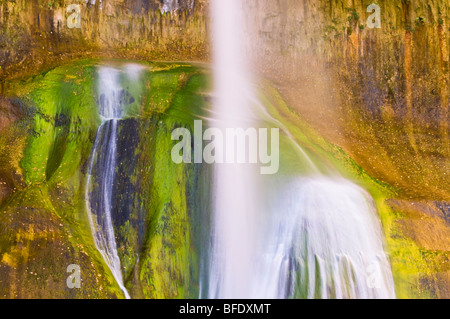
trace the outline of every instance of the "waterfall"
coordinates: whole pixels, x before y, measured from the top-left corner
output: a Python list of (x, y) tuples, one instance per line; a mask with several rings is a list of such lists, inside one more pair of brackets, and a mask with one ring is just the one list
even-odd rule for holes
[[(122, 116), (123, 112), (123, 108), (125, 104), (124, 91), (120, 83), (120, 71), (116, 69), (108, 67), (100, 67), (98, 73), (98, 102), (102, 123), (98, 129), (91, 156), (88, 170), (85, 200), (92, 233), (94, 238), (95, 244), (124, 294), (128, 300), (130, 297), (124, 285), (120, 260), (117, 252), (117, 248), (113, 224), (113, 213), (112, 209), (113, 197), (113, 188), (115, 177), (117, 150), (118, 122)], [(129, 67), (125, 69), (129, 78), (136, 78), (140, 68)], [(97, 177), (95, 181), (97, 187), (95, 193), (93, 190), (93, 176)]]
[(376, 210), (370, 195), (359, 187), (340, 177), (309, 176), (294, 178), (290, 181), (278, 186), (276, 197), (268, 211), (261, 229), (264, 233), (258, 251), (258, 258), (254, 270), (255, 275), (253, 296), (260, 298), (288, 298), (292, 297), (309, 298), (364, 298), (395, 298), (393, 281), (389, 262), (384, 252), (382, 240), (383, 235), (376, 214)]
[[(235, 164), (216, 164), (214, 169), (213, 192), (213, 213), (211, 229), (211, 242), (206, 280), (201, 282), (201, 297), (216, 298), (395, 298), (393, 279), (389, 262), (383, 248), (383, 234), (373, 201), (369, 194), (359, 187), (339, 176), (328, 176), (320, 172), (302, 148), (296, 142), (283, 126), (284, 138), (290, 140), (291, 148), (299, 150), (299, 158), (308, 168), (309, 174), (295, 172), (263, 179), (251, 165)], [(211, 5), (213, 21), (212, 38), (214, 49), (214, 82), (215, 86), (214, 123), (222, 129), (258, 125), (257, 112), (253, 112), (256, 96), (252, 91), (245, 71), (244, 28), (241, 0), (213, 0)], [(270, 118), (266, 112), (259, 121), (271, 121), (274, 126), (282, 124)]]
[[(253, 218), (257, 216), (253, 214), (257, 209), (252, 205), (256, 202), (256, 193), (253, 167), (236, 164), (221, 164), (214, 167), (213, 196), (214, 223), (211, 228), (212, 236), (212, 244), (210, 256), (210, 270), (208, 287), (201, 290), (209, 292), (209, 298), (225, 297), (244, 298), (250, 294), (249, 274), (252, 270), (252, 254), (256, 234), (252, 233)], [(249, 109), (245, 107), (247, 98), (242, 93), (246, 84), (244, 70), (244, 65), (240, 56), (242, 54), (241, 45), (243, 39), (239, 37), (240, 21), (238, 17), (240, 11), (236, 9), (237, 2), (233, 0), (228, 1), (213, 1), (213, 32), (216, 39), (215, 43), (214, 58), (215, 104), (213, 109), (217, 120), (215, 124), (223, 131), (228, 128), (253, 126), (252, 115)], [(223, 16), (230, 18), (227, 25), (219, 25)], [(228, 50), (232, 48), (237, 50)]]

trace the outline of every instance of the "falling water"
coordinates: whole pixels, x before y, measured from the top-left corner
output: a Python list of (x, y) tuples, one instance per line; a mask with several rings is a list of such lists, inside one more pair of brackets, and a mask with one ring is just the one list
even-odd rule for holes
[[(284, 132), (284, 138), (289, 139), (293, 149), (300, 149), (298, 160), (305, 163), (310, 174), (291, 172), (264, 182), (252, 166), (237, 164), (217, 164), (214, 171), (213, 192), (213, 215), (207, 284), (201, 283), (202, 297), (215, 298), (395, 298), (391, 269), (383, 247), (383, 235), (372, 198), (364, 190), (339, 176), (326, 176), (319, 171), (307, 154), (295, 143), (289, 132)], [(248, 127), (257, 124), (257, 120), (248, 121), (256, 115), (251, 112), (255, 104), (245, 72), (243, 31), (241, 0), (212, 0), (215, 92), (214, 112), (216, 116), (214, 123), (222, 128)], [(264, 117), (275, 125), (281, 125), (264, 113)]]
[[(210, 292), (208, 297), (214, 298), (229, 297), (244, 298), (248, 296), (250, 292), (249, 274), (251, 271), (255, 237), (252, 230), (256, 199), (256, 193), (253, 167), (245, 166), (238, 164), (224, 164), (215, 166), (213, 187), (214, 199), (214, 223), (212, 227), (212, 245), (210, 257), (210, 271), (208, 287), (203, 290)], [(244, 65), (240, 56), (242, 39), (239, 37), (240, 21), (237, 17), (240, 11), (235, 9), (237, 4), (235, 0), (228, 1), (213, 1), (214, 25), (213, 31), (216, 38), (221, 40), (215, 42), (216, 47), (214, 51), (215, 93), (216, 100), (214, 108), (215, 117), (220, 120), (214, 123), (221, 129), (252, 126), (250, 109), (246, 108), (246, 98), (242, 91), (246, 84), (244, 80)], [(220, 25), (223, 16), (230, 18), (226, 26), (230, 31), (225, 30), (224, 26)], [(237, 50), (229, 50), (230, 47)]]
[(292, 297), (307, 298), (395, 298), (394, 286), (389, 262), (384, 252), (382, 240), (383, 234), (376, 215), (376, 210), (370, 195), (359, 187), (341, 177), (308, 176), (310, 177), (296, 177), (275, 189), (276, 199), (272, 201), (264, 219), (261, 229), (265, 234), (258, 249), (259, 261), (255, 266), (255, 283), (252, 296), (260, 298), (288, 298)]
[[(100, 67), (98, 74), (98, 90), (100, 114), (102, 121), (97, 133), (89, 164), (85, 197), (90, 224), (96, 246), (110, 269), (113, 275), (124, 294), (128, 300), (130, 297), (124, 285), (120, 260), (118, 256), (115, 235), (114, 235), (112, 206), (113, 198), (113, 187), (115, 176), (117, 153), (117, 145), (118, 123), (123, 113), (124, 99), (124, 91), (120, 83), (120, 71), (116, 69), (108, 67)], [(131, 67), (126, 69), (130, 78), (135, 78), (139, 69)], [(98, 190), (92, 191), (92, 180), (93, 176), (97, 176), (96, 184), (98, 184)]]

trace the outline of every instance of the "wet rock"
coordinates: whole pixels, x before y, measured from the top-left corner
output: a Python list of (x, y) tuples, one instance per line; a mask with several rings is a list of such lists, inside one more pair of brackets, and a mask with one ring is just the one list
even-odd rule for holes
[[(1, 12), (0, 17), (1, 34), (4, 41), (0, 41), (0, 80), (19, 76), (24, 73), (32, 73), (58, 63), (65, 59), (83, 56), (98, 56), (122, 58), (154, 60), (185, 60), (190, 59), (202, 61), (207, 59), (209, 50), (207, 30), (208, 20), (208, 11), (205, 5), (206, 0), (182, 0), (172, 1), (148, 0), (135, 0), (125, 1), (119, 0), (89, 1), (81, 4), (81, 28), (68, 28), (66, 8), (58, 2), (48, 6), (42, 6), (39, 0), (19, 1), (13, 4), (9, 1), (0, 1)], [(164, 14), (161, 10), (165, 5), (170, 14)]]

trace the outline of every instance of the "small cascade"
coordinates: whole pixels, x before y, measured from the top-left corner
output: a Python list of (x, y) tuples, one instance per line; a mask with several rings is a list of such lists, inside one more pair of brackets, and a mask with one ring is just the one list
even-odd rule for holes
[[(94, 237), (95, 244), (127, 299), (131, 298), (124, 285), (120, 260), (117, 251), (117, 247), (113, 224), (114, 213), (112, 209), (113, 197), (113, 188), (115, 177), (117, 154), (118, 123), (124, 113), (124, 91), (120, 81), (121, 71), (110, 67), (100, 67), (98, 73), (98, 104), (102, 123), (98, 129), (89, 164), (85, 197), (86, 205), (92, 233)], [(138, 78), (140, 68), (127, 67), (125, 75), (134, 80)], [(94, 177), (96, 186), (93, 191)]]

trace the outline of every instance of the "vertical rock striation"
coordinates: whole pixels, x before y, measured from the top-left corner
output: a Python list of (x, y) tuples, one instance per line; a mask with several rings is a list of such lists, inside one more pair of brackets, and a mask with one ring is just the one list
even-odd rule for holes
[[(25, 72), (34, 72), (38, 69), (48, 67), (68, 58), (75, 58), (81, 56), (105, 56), (154, 60), (206, 60), (208, 56), (207, 29), (207, 7), (204, 0), (179, 0), (175, 1), (161, 0), (134, 0), (130, 1), (118, 0), (86, 1), (74, 0), (54, 1), (0, 0), (0, 83), (7, 78), (15, 77)], [(73, 12), (66, 13), (69, 4), (79, 4), (81, 9), (81, 28), (68, 28), (67, 21)]]

